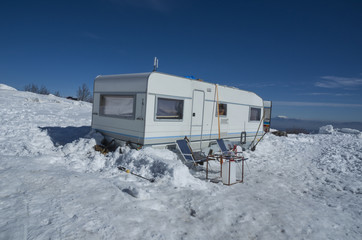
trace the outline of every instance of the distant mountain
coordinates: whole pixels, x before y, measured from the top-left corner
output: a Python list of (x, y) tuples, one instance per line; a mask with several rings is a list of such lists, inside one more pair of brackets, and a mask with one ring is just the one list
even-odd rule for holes
[(362, 122), (340, 122), (328, 121), (306, 120), (288, 118), (281, 116), (283, 117), (276, 117), (271, 119), (271, 128), (286, 131), (284, 130), (293, 129), (304, 129), (308, 131), (309, 132), (317, 132), (321, 126), (329, 125), (333, 125), (334, 128), (347, 128), (356, 129), (362, 131)]

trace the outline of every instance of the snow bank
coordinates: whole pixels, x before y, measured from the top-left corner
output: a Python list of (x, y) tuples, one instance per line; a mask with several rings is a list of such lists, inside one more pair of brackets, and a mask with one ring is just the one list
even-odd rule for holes
[(189, 169), (178, 158), (176, 154), (166, 149), (156, 149), (148, 147), (137, 151), (129, 148), (124, 148), (123, 153), (120, 157), (116, 162), (116, 164), (125, 167), (138, 174), (150, 178), (154, 178), (161, 182), (169, 182), (178, 187), (188, 187), (192, 188), (197, 187), (204, 187), (205, 183), (191, 175)]
[(61, 149), (64, 156), (65, 163), (71, 167), (75, 170), (82, 172), (99, 171), (106, 167), (106, 162), (102, 154), (93, 150), (93, 148), (96, 144), (96, 141), (93, 139), (86, 139), (83, 138), (67, 144)]
[(319, 134), (332, 134), (334, 131), (334, 129), (332, 125), (328, 125), (320, 127), (319, 132)]
[(17, 91), (15, 88), (9, 86), (4, 84), (0, 84), (0, 90), (4, 90)]
[(332, 125), (328, 125), (320, 127), (319, 132), (319, 134), (333, 134), (338, 132), (339, 133), (353, 134), (357, 135), (360, 139), (362, 137), (362, 133), (358, 130), (349, 128), (334, 129)]
[(354, 134), (360, 134), (360, 131), (355, 129), (347, 128), (343, 128), (339, 130), (339, 131), (343, 133)]
[(98, 133), (92, 132), (90, 126), (91, 104), (78, 101), (72, 101), (51, 95), (41, 95), (33, 93), (17, 91), (16, 93), (1, 93), (0, 98), (4, 110), (0, 116), (0, 140), (2, 140), (3, 154), (14, 156), (48, 156), (48, 162), (65, 166), (71, 170), (81, 173), (102, 172), (106, 177), (118, 173), (117, 166), (121, 165), (141, 175), (152, 178), (156, 178), (159, 183), (168, 184), (178, 187), (198, 187), (202, 188), (205, 183), (197, 179), (190, 174), (189, 170), (177, 157), (173, 152), (166, 150), (160, 150), (149, 148), (138, 151), (125, 148), (123, 156), (117, 151), (106, 156), (94, 150), (94, 146), (99, 143), (103, 137)]

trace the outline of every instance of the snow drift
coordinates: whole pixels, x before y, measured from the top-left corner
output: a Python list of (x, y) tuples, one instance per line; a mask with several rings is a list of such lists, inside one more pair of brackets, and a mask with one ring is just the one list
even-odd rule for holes
[(0, 90), (4, 90), (17, 91), (15, 88), (9, 86), (4, 84), (0, 84)]

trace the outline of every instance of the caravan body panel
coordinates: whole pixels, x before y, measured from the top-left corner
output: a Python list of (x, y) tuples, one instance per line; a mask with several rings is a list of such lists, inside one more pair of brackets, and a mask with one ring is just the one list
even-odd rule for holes
[[(92, 115), (92, 128), (95, 129), (105, 135), (115, 138), (140, 144), (144, 144), (143, 140), (145, 131), (145, 106), (146, 100), (147, 84), (149, 73), (144, 74), (128, 74), (120, 75), (98, 76), (94, 82), (94, 99)], [(123, 106), (123, 109), (115, 109), (120, 106)]]
[[(235, 141), (240, 141), (241, 132), (246, 132), (247, 144), (263, 134), (263, 116), (264, 112), (263, 101), (259, 96), (251, 92), (229, 87), (157, 72), (152, 73), (116, 75), (110, 76), (100, 76), (95, 79), (92, 127), (106, 135), (125, 141), (129, 141), (143, 145), (163, 145), (174, 144), (177, 139), (186, 137), (190, 139), (192, 147), (198, 149), (203, 148), (219, 137)], [(133, 115), (127, 118), (116, 116), (109, 116), (101, 111), (105, 104), (107, 94), (111, 96), (115, 95), (115, 102), (119, 101), (122, 107), (123, 95), (130, 101), (130, 96), (134, 96), (134, 111), (129, 110)], [(217, 101), (219, 101), (219, 119), (217, 112)], [(125, 109), (116, 109), (121, 112)]]

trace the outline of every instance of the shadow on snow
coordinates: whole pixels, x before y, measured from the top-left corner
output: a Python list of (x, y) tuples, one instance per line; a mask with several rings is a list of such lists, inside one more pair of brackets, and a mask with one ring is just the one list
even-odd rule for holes
[(80, 138), (84, 137), (91, 131), (91, 127), (89, 126), (82, 126), (80, 127), (40, 127), (41, 130), (45, 130), (50, 137), (52, 141), (55, 146), (64, 145)]

